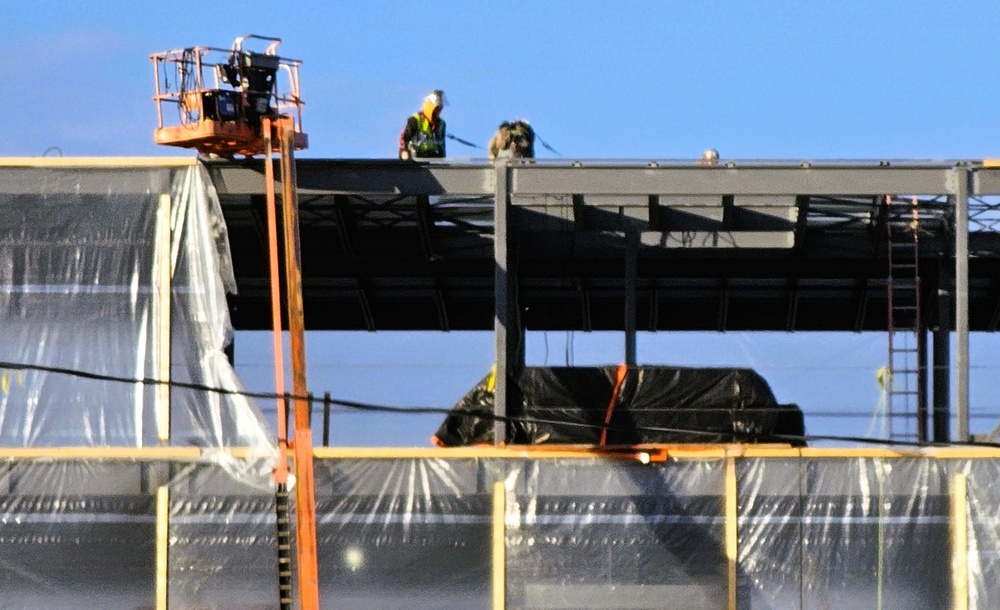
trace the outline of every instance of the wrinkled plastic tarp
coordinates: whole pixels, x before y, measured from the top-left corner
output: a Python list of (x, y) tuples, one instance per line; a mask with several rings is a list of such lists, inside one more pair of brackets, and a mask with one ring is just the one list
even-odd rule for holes
[[(739, 461), (739, 568), (741, 578), (752, 584), (752, 608), (878, 608), (880, 599), (884, 608), (930, 609), (951, 607), (950, 485), (952, 475), (966, 463), (947, 460), (915, 459), (846, 458), (842, 459), (752, 459)], [(996, 544), (996, 529), (989, 535)]]
[[(507, 608), (542, 610), (597, 608), (623, 610), (681, 607), (692, 610), (727, 608), (729, 577), (726, 549), (726, 460), (686, 459), (647, 464), (632, 460), (590, 458), (322, 459), (315, 462), (320, 593), (324, 608), (490, 609), (493, 483), (505, 482), (505, 536)], [(149, 608), (154, 600), (156, 487), (170, 485), (169, 607), (183, 609), (260, 610), (277, 606), (274, 494), (234, 480), (222, 466), (208, 462), (142, 462), (127, 460), (7, 460), (0, 463), (0, 587), (3, 608)], [(969, 607), (984, 610), (996, 607), (1000, 586), (996, 577), (1000, 550), (1000, 459), (864, 458), (736, 458), (738, 550), (735, 569), (738, 609), (904, 608), (916, 610), (952, 607), (952, 484), (956, 474), (967, 476)]]
[[(552, 443), (626, 445), (649, 443), (780, 442), (803, 445), (804, 429), (801, 410), (796, 405), (779, 405), (765, 380), (751, 369), (653, 366), (629, 367), (618, 384), (619, 366), (597, 367), (525, 367), (511, 388), (520, 398), (520, 410), (508, 414), (507, 440), (516, 444)], [(456, 404), (435, 435), (437, 443), (446, 447), (493, 443), (493, 414), (494, 398), (487, 377)]]
[[(157, 335), (157, 322), (170, 315), (170, 380), (238, 392), (242, 387), (223, 351), (233, 337), (224, 291), (235, 289), (221, 209), (202, 166), (135, 168), (0, 168), (0, 343), (3, 347), (0, 368), (0, 446), (159, 446), (156, 424), (157, 386), (140, 380), (158, 380), (157, 354), (164, 352)], [(210, 447), (267, 445), (269, 429), (252, 403), (239, 395), (176, 387), (171, 389), (171, 444)], [(168, 247), (172, 271), (171, 311), (160, 311), (155, 281), (161, 249)], [(164, 193), (171, 197), (170, 245), (157, 241), (158, 203)], [(54, 368), (133, 381), (109, 380), (56, 372)]]
[(156, 466), (116, 461), (60, 461), (0, 460), (0, 608), (70, 610), (84, 608), (128, 609), (153, 607), (155, 596), (156, 493), (143, 485), (143, 475)]
[(507, 552), (507, 607), (547, 609), (593, 608), (667, 608), (666, 600), (682, 608), (726, 608), (727, 572), (723, 491), (725, 467), (724, 461), (667, 462), (649, 468), (627, 460), (538, 460), (508, 465)]

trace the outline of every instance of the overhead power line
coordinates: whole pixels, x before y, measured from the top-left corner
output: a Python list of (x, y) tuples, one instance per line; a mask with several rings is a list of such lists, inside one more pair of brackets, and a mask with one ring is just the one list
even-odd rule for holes
[[(756, 440), (754, 435), (728, 429), (715, 431), (653, 426), (636, 426), (625, 428), (578, 422), (521, 416), (500, 416), (484, 410), (464, 411), (441, 407), (405, 407), (374, 404), (326, 397), (316, 398), (313, 393), (303, 396), (286, 393), (260, 392), (222, 388), (199, 383), (110, 375), (60, 367), (0, 361), (0, 370), (35, 371), (64, 375), (87, 379), (131, 384), (162, 385), (219, 394), (271, 400), (303, 400), (315, 404), (328, 404), (356, 411), (402, 414), (432, 414), (462, 417), (472, 417), (509, 423), (548, 424), (621, 433), (648, 432), (668, 433), (716, 439), (721, 435), (731, 436), (735, 439)], [(913, 446), (910, 442), (866, 437), (831, 435), (801, 435), (769, 434), (768, 438), (792, 443), (822, 441), (847, 442), (893, 446)], [(721, 408), (699, 409), (699, 412), (739, 413), (747, 415), (770, 412), (788, 412), (780, 407), (764, 407), (742, 410)], [(1000, 443), (970, 442), (929, 443), (927, 446), (939, 447), (954, 446), (1000, 447)], [(861, 414), (845, 411), (844, 416), (856, 416)]]

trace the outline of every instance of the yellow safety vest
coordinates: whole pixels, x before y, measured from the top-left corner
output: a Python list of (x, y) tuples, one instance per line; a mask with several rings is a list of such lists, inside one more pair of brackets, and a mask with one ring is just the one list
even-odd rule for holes
[(432, 129), (430, 122), (423, 113), (416, 113), (412, 116), (417, 120), (418, 128), (418, 133), (409, 141), (409, 146), (414, 155), (420, 157), (439, 157), (443, 156), (444, 147), (443, 134), (439, 133), (441, 124), (440, 120), (437, 125), (437, 129)]

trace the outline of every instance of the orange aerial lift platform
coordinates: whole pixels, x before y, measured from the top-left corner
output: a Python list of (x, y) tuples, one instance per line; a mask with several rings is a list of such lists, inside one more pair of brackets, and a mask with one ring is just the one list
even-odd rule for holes
[[(276, 51), (281, 39), (254, 35), (237, 37), (230, 49), (202, 46), (156, 53), (150, 56), (154, 66), (157, 121), (154, 139), (157, 144), (194, 148), (201, 153), (229, 157), (236, 155), (253, 156), (263, 154), (262, 120), (266, 118), (288, 124), (284, 127), (293, 133), (292, 142), (295, 150), (307, 149), (308, 137), (302, 130), (302, 111), (304, 104), (300, 96), (299, 81), (300, 61), (278, 57)], [(267, 43), (262, 51), (247, 50), (247, 42)]]
[[(299, 91), (299, 61), (280, 58), (275, 54), (281, 39), (248, 35), (237, 38), (230, 49), (197, 47), (151, 54), (156, 80), (157, 127), (153, 135), (157, 144), (193, 148), (203, 155), (223, 158), (264, 156), (266, 206), (277, 405), (278, 457), (275, 466), (279, 609), (292, 610), (292, 567), (288, 497), (289, 470), (287, 460), (290, 450), (294, 463), (296, 511), (295, 522), (299, 604), (300, 610), (318, 610), (319, 604), (312, 435), (306, 378), (298, 210), (294, 151), (306, 148), (309, 140), (302, 130), (302, 101)], [(279, 266), (282, 260), (286, 290), (285, 301), (289, 335), (292, 387), (291, 395), (285, 393), (284, 350)], [(279, 239), (273, 155), (279, 152), (281, 179), (281, 200), (283, 236)], [(293, 405), (294, 436), (288, 435), (288, 403)], [(246, 50), (243, 44), (249, 41), (267, 45), (262, 52)], [(170, 110), (177, 111), (177, 121), (165, 122)], [(283, 256), (279, 256), (279, 240), (283, 248)]]

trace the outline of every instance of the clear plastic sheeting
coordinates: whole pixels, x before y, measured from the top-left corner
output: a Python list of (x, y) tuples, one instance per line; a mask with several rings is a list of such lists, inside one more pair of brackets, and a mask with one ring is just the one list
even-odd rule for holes
[(568, 460), (527, 461), (507, 470), (508, 495), (507, 518), (507, 607), (545, 610), (591, 608), (651, 609), (670, 607), (693, 609), (725, 608), (727, 598), (727, 562), (724, 550), (724, 461), (669, 462), (652, 466), (624, 460)]
[(6, 461), (0, 461), (0, 609), (76, 610), (84, 608), (127, 609), (153, 608), (155, 590), (156, 494), (151, 489), (158, 472), (161, 477), (167, 472), (167, 465), (119, 461)]
[[(565, 610), (707, 609), (948, 608), (966, 599), (972, 609), (995, 609), (1000, 592), (997, 575), (1000, 540), (1000, 458), (868, 457), (799, 457), (787, 450), (784, 457), (683, 458), (645, 464), (625, 457), (535, 458), (514, 457), (324, 458), (315, 462), (320, 591), (322, 608), (494, 609), (491, 577), (498, 549), (504, 557), (506, 609)], [(155, 607), (157, 578), (166, 578), (170, 609), (261, 610), (278, 606), (275, 494), (233, 478), (222, 464), (206, 460), (6, 459), (0, 462), (0, 608), (147, 609)], [(504, 482), (502, 525), (493, 523), (494, 484)], [(165, 570), (157, 572), (157, 526), (166, 525)], [(162, 522), (158, 522), (158, 489), (170, 492)], [(495, 524), (504, 527), (499, 547), (490, 535)]]
[[(225, 292), (235, 292), (235, 282), (228, 252), (228, 243), (221, 209), (203, 167), (199, 165), (178, 173), (173, 180), (172, 191), (175, 202), (171, 210), (171, 227), (175, 238), (170, 245), (173, 270), (171, 320), (171, 381), (203, 385), (230, 391), (240, 391), (244, 389), (224, 351), (234, 338)], [(171, 436), (174, 444), (217, 447), (226, 446), (248, 446), (264, 451), (276, 441), (254, 404), (245, 396), (176, 387), (171, 390)]]
[[(167, 392), (149, 380), (163, 380), (169, 364), (169, 379), (237, 392), (242, 388), (222, 350), (233, 337), (224, 291), (235, 289), (221, 210), (202, 166), (192, 165), (176, 167), (0, 167), (0, 345), (4, 345), (0, 375), (0, 447), (83, 446), (152, 446), (166, 444), (211, 447), (239, 446), (266, 447), (270, 438), (266, 424), (250, 401), (237, 395), (174, 387)], [(170, 409), (168, 432), (161, 413)], [(169, 213), (163, 205), (164, 195), (169, 197)], [(165, 301), (164, 281), (171, 282)], [(77, 376), (53, 369), (84, 373)]]
[(985, 609), (1000, 607), (1000, 460), (974, 460), (955, 465), (968, 475), (968, 543), (970, 608)]
[(505, 476), (504, 466), (516, 468), (515, 464), (495, 464), (486, 460), (390, 459), (382, 460), (325, 460), (315, 462), (320, 593), (323, 608), (405, 608), (409, 610), (486, 610), (492, 607), (490, 602), (492, 485), (498, 476)]
[[(230, 476), (228, 471), (213, 464), (202, 463), (175, 466), (169, 489), (170, 495), (168, 597), (171, 608), (207, 610), (263, 610), (278, 607), (276, 512), (274, 491), (246, 484)], [(265, 469), (274, 462), (258, 464)]]
[[(0, 609), (151, 609), (168, 599), (170, 609), (261, 610), (278, 606), (276, 503), (271, 477), (273, 436), (222, 352), (232, 335), (224, 293), (234, 287), (220, 208), (201, 166), (171, 167), (0, 167), (0, 460)], [(376, 458), (348, 450), (314, 461), (320, 596), (323, 608), (494, 609), (493, 575), (503, 575), (505, 608), (524, 610), (769, 609), (999, 607), (1000, 591), (1000, 451), (915, 449), (908, 452), (715, 445), (669, 447), (662, 453), (598, 455), (551, 449), (463, 449)], [(166, 378), (185, 387), (153, 383)]]
[(813, 608), (876, 608), (937, 609), (951, 606), (952, 593), (951, 580), (952, 542), (950, 535), (950, 475), (959, 463), (921, 458), (907, 459), (858, 458), (813, 460), (743, 460), (739, 461), (740, 575), (752, 587), (751, 609)]

